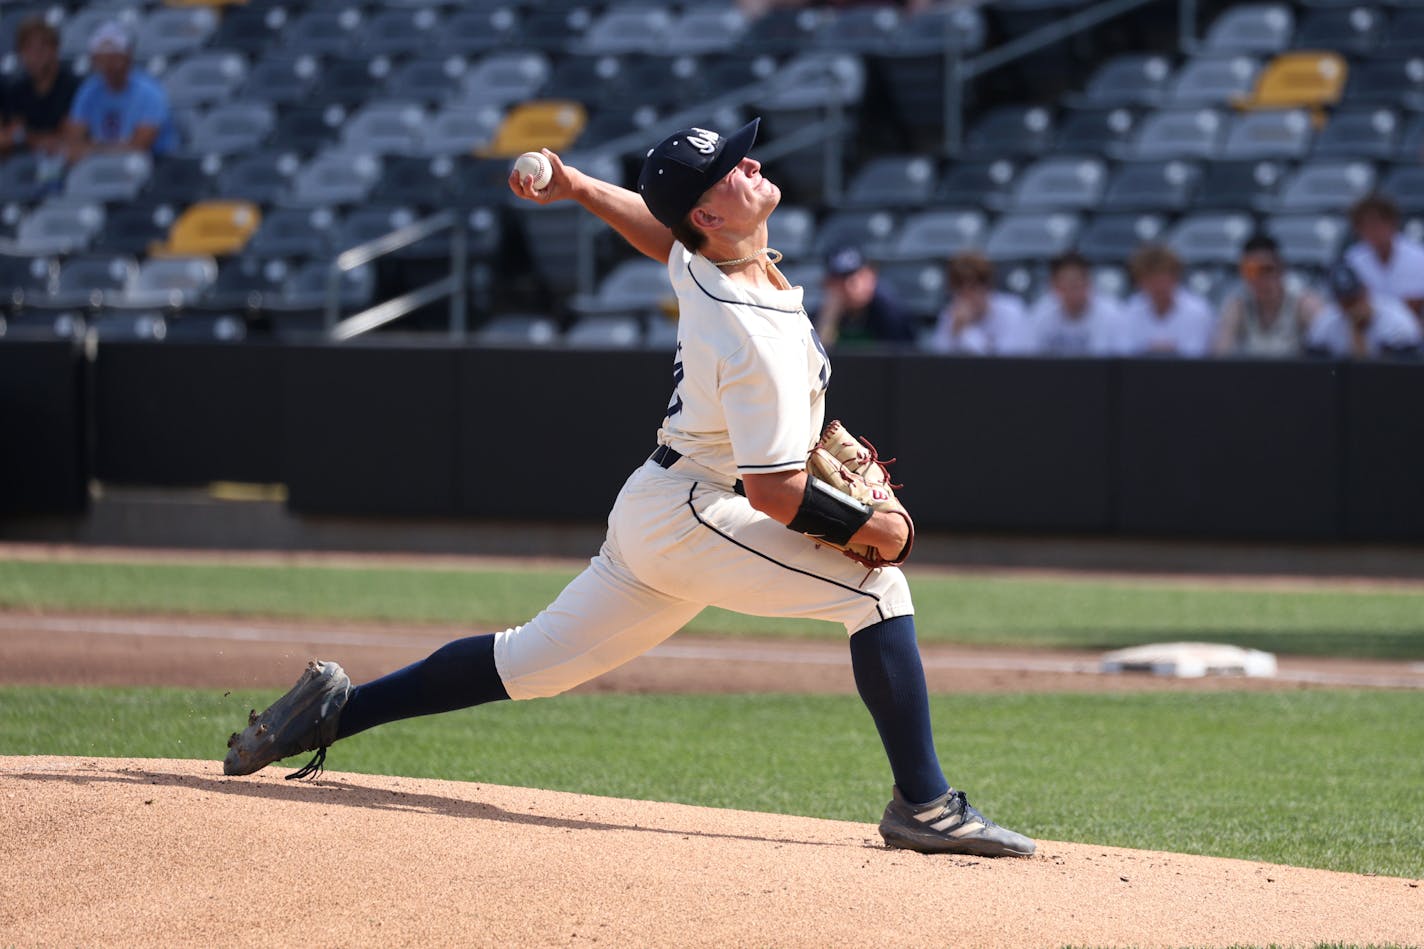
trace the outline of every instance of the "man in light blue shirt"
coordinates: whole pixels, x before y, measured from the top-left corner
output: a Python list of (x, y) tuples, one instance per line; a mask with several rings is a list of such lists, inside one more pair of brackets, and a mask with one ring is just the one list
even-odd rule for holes
[(163, 156), (177, 148), (177, 136), (166, 93), (154, 79), (132, 67), (131, 40), (121, 25), (111, 22), (98, 27), (88, 45), (93, 72), (81, 85), (75, 96), (66, 125), (68, 156), (72, 162), (94, 151), (141, 151)]

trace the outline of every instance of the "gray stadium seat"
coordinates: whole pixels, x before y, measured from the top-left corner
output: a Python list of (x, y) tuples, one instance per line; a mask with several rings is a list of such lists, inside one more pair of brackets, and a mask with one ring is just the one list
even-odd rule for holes
[(248, 77), (249, 69), (247, 61), (241, 54), (229, 51), (208, 51), (199, 53), (175, 65), (163, 74), (162, 83), (172, 107), (178, 109), (209, 105), (231, 99)]
[(1281, 162), (1269, 160), (1251, 161), (1220, 161), (1207, 166), (1203, 179), (1192, 203), (1197, 209), (1216, 209), (1223, 210), (1262, 206), (1276, 193), (1286, 173), (1286, 168)]
[(1351, 65), (1342, 101), (1342, 105), (1357, 106), (1377, 104), (1424, 112), (1424, 56), (1415, 55), (1401, 58), (1372, 57)]
[(83, 158), (69, 169), (64, 182), (66, 198), (76, 201), (106, 203), (132, 200), (148, 181), (152, 170), (152, 161), (147, 154), (135, 152), (98, 152)]
[(901, 25), (901, 17), (898, 10), (888, 5), (869, 5), (860, 7), (847, 5), (836, 8), (818, 30), (815, 37), (818, 45), (826, 49), (848, 51), (864, 56), (888, 53), (894, 48)]
[(1398, 159), (1407, 163), (1419, 161), (1424, 153), (1424, 115), (1418, 115), (1410, 119), (1401, 135), (1398, 155)]
[(1111, 149), (1120, 148), (1126, 145), (1136, 124), (1136, 117), (1131, 109), (1120, 107), (1108, 109), (1080, 109), (1069, 112), (1060, 121), (1054, 148), (1060, 154), (1070, 155), (1083, 154), (1102, 154)]
[(177, 215), (173, 205), (161, 201), (155, 202), (141, 201), (121, 204), (107, 213), (104, 227), (95, 240), (95, 245), (110, 253), (131, 255), (135, 257), (145, 255), (152, 244), (163, 242)]
[(361, 26), (361, 50), (368, 55), (410, 56), (419, 55), (437, 45), (439, 41), (441, 20), (438, 10), (433, 5), (417, 9), (391, 9), (375, 11)]
[(236, 343), (244, 340), (247, 335), (246, 321), (239, 315), (183, 312), (165, 320), (167, 328), (165, 339), (171, 341), (214, 342)]
[(1289, 267), (1308, 266), (1323, 270), (1334, 264), (1339, 258), (1349, 234), (1349, 226), (1343, 217), (1330, 215), (1293, 215), (1270, 217), (1264, 228), (1279, 243), (1282, 257)]
[(289, 21), (280, 32), (284, 51), (291, 55), (309, 54), (332, 57), (347, 57), (357, 55), (358, 41), (364, 30), (362, 13), (358, 7), (342, 5), (338, 10), (327, 7), (310, 9)]
[(819, 258), (835, 248), (849, 244), (859, 247), (867, 257), (876, 258), (884, 255), (894, 241), (896, 230), (896, 218), (894, 214), (881, 210), (856, 210), (832, 213), (818, 228), (815, 244), (815, 256)]
[(991, 160), (952, 162), (945, 169), (935, 195), (936, 203), (950, 206), (979, 205), (1010, 194), (1019, 170), (1013, 161), (1005, 159)]
[(260, 60), (254, 65), (242, 86), (241, 98), (246, 101), (260, 101), (279, 105), (306, 104), (319, 79), (320, 71), (317, 58), (311, 54), (290, 58), (285, 57)]
[(1417, 55), (1420, 50), (1420, 37), (1424, 35), (1424, 5), (1397, 10), (1377, 51), (1384, 55)]
[[(0, 202), (26, 204), (37, 198), (42, 187), (40, 163), (38, 158), (33, 152), (25, 151), (12, 155), (0, 164)], [(53, 173), (57, 173), (62, 169), (57, 165), (53, 165)]]
[(264, 308), (268, 299), (274, 299), (280, 295), (282, 286), (291, 270), (289, 263), (282, 259), (264, 259), (248, 254), (222, 262), (215, 280), (195, 303), (203, 309), (217, 312), (238, 311), (258, 312)]
[(52, 202), (39, 206), (20, 219), (12, 246), (7, 252), (30, 256), (75, 253), (86, 249), (104, 224), (104, 209), (100, 204), (66, 202)]
[(167, 203), (181, 206), (211, 197), (225, 160), (217, 156), (198, 156), (168, 155), (156, 159), (147, 186), (142, 195), (145, 200), (154, 203)]
[(1213, 109), (1192, 109), (1188, 110), (1165, 110), (1152, 113), (1140, 122), (1130, 144), (1124, 148), (1109, 153), (1117, 157), (1136, 160), (1202, 158), (1215, 158), (1219, 154), (1227, 122), (1222, 113)]
[(794, 57), (775, 73), (771, 80), (771, 91), (757, 103), (767, 111), (782, 112), (821, 108), (833, 103), (848, 106), (861, 101), (865, 86), (865, 66), (858, 57), (843, 53), (823, 51), (800, 54)]
[(659, 262), (639, 257), (624, 261), (616, 266), (600, 282), (596, 292), (591, 295), (576, 295), (569, 303), (575, 312), (585, 315), (630, 314), (662, 310), (674, 296), (668, 282), (666, 266)]
[(524, 314), (502, 314), (494, 317), (471, 334), (471, 341), (479, 345), (494, 346), (526, 346), (545, 347), (557, 341), (559, 334), (557, 322), (547, 316)]
[[(329, 260), (313, 260), (299, 267), (288, 275), (277, 296), (264, 300), (265, 308), (275, 311), (321, 311), (326, 307), (331, 265)], [(375, 283), (373, 268), (366, 266), (343, 272), (338, 280), (338, 305), (342, 312), (356, 311), (370, 306), (373, 300)]]
[(678, 325), (675, 319), (653, 314), (647, 319), (642, 342), (644, 348), (671, 352), (675, 349), (677, 342)]
[(445, 53), (467, 57), (512, 45), (520, 29), (519, 11), (506, 5), (490, 9), (472, 9), (461, 7), (445, 18), (440, 27), (436, 41), (440, 50)]
[(743, 34), (741, 48), (747, 55), (782, 55), (809, 48), (814, 44), (815, 36), (829, 15), (822, 9), (806, 6), (773, 8), (756, 19), (751, 29)]
[(262, 145), (272, 133), (276, 124), (274, 108), (265, 102), (235, 102), (217, 106), (202, 116), (191, 130), (186, 141), (187, 151), (198, 154), (230, 155), (254, 151)]
[(987, 113), (970, 128), (966, 141), (966, 155), (1004, 157), (1011, 156), (1035, 156), (1045, 154), (1052, 145), (1055, 130), (1052, 111), (1040, 106), (1002, 106)]
[(137, 8), (117, 10), (101, 7), (81, 9), (64, 19), (59, 25), (61, 58), (71, 61), (86, 54), (90, 39), (99, 26), (111, 21), (119, 22), (132, 37), (141, 19)]
[(98, 339), (102, 341), (130, 341), (159, 342), (165, 339), (167, 334), (166, 321), (161, 313), (147, 311), (135, 313), (100, 311), (93, 319), (90, 324)]
[(105, 295), (105, 307), (117, 307), (131, 310), (166, 307), (177, 309), (197, 300), (213, 283), (217, 274), (216, 264), (210, 256), (152, 258), (141, 264), (136, 278), (123, 290)]
[(52, 292), (43, 298), (31, 300), (31, 304), (53, 309), (97, 307), (102, 305), (105, 293), (125, 290), (137, 278), (138, 264), (132, 256), (108, 253), (77, 256), (65, 260), (60, 266)]
[(1306, 12), (1298, 29), (1293, 46), (1300, 49), (1327, 49), (1353, 56), (1363, 57), (1372, 53), (1380, 38), (1386, 19), (1379, 10), (1367, 5), (1352, 5), (1339, 7), (1310, 9)]
[(227, 163), (218, 174), (218, 191), (221, 197), (235, 199), (244, 199), (263, 204), (273, 203), (289, 189), (291, 180), (301, 166), (299, 156), (289, 152), (255, 154)]
[(1257, 59), (1244, 55), (1226, 56), (1202, 56), (1187, 61), (1176, 74), (1168, 89), (1165, 103), (1168, 107), (1183, 108), (1204, 105), (1228, 105), (1238, 98), (1247, 96), (1253, 89), (1261, 67)]
[(390, 155), (421, 155), (427, 118), (424, 110), (419, 103), (408, 101), (378, 101), (369, 103), (347, 119), (341, 130), (341, 148), (351, 154)]
[(932, 160), (922, 155), (906, 156), (886, 156), (864, 163), (851, 179), (843, 203), (848, 207), (882, 207), (897, 208), (921, 206), (930, 203), (937, 180), (936, 169)]
[(162, 8), (154, 11), (142, 20), (137, 27), (134, 46), (136, 58), (147, 59), (158, 56), (170, 57), (198, 49), (204, 46), (217, 28), (218, 18), (213, 8), (202, 6)]
[(789, 261), (794, 261), (811, 254), (814, 244), (816, 225), (814, 213), (806, 207), (787, 205), (780, 205), (768, 223), (769, 233), (769, 245), (781, 251)]
[(578, 348), (613, 349), (631, 348), (641, 344), (642, 330), (640, 321), (634, 317), (624, 316), (589, 316), (578, 321), (563, 337), (566, 345)]
[(582, 36), (596, 18), (592, 6), (581, 4), (552, 4), (544, 3), (526, 6), (519, 29), (517, 45), (536, 48), (551, 54), (561, 54), (577, 49)]
[(329, 256), (332, 251), (333, 230), (336, 222), (335, 215), (328, 208), (274, 208), (265, 214), (258, 229), (244, 249), (246, 255), (258, 258), (304, 258)]
[(1262, 3), (1258, 4), (1243, 4), (1227, 8), (1212, 24), (1205, 35), (1203, 46), (1205, 51), (1216, 53), (1248, 53), (1269, 54), (1282, 51), (1289, 46), (1294, 30), (1294, 15), (1290, 6), (1282, 3)]
[(217, 29), (208, 42), (212, 49), (232, 50), (256, 56), (263, 54), (275, 41), (288, 19), (285, 7), (250, 4), (242, 6), (230, 6), (226, 8)]
[(1169, 230), (1164, 242), (1188, 265), (1213, 264), (1236, 264), (1240, 256), (1241, 248), (1254, 230), (1254, 222), (1249, 214), (1230, 212), (1200, 212), (1186, 215)]
[(950, 210), (937, 209), (918, 212), (907, 217), (898, 230), (891, 245), (881, 258), (893, 261), (922, 260), (934, 260), (942, 262), (959, 253), (982, 246), (987, 228), (987, 221), (984, 214), (976, 210)]
[(1161, 215), (1144, 213), (1140, 214), (1106, 214), (1096, 216), (1082, 231), (1077, 241), (1076, 250), (1094, 264), (1124, 264), (1141, 244), (1158, 240), (1165, 227), (1165, 220)]
[(1292, 213), (1330, 211), (1343, 211), (1373, 190), (1376, 180), (1375, 168), (1368, 162), (1330, 159), (1305, 163), (1285, 179), (1271, 207), (1278, 212)]
[(1120, 266), (1095, 266), (1092, 272), (1092, 283), (1094, 292), (1112, 300), (1124, 300), (1128, 295), (1131, 288), (1131, 282), (1125, 268)]
[(503, 106), (537, 97), (549, 77), (550, 67), (548, 58), (541, 53), (525, 51), (493, 53), (472, 64), (462, 79), (460, 98), (462, 102), (474, 106), (482, 105)]
[(1228, 160), (1269, 158), (1292, 159), (1303, 157), (1309, 149), (1312, 136), (1312, 127), (1309, 114), (1302, 109), (1251, 112), (1238, 116), (1231, 121), (1221, 151), (1221, 157)]
[(645, 90), (632, 88), (624, 66), (633, 60), (629, 56), (604, 53), (597, 55), (578, 55), (566, 57), (552, 70), (546, 88), (552, 93), (578, 100), (594, 108), (607, 107), (626, 111), (630, 103), (650, 94), (675, 94), (673, 89)]
[(1167, 212), (1178, 212), (1187, 207), (1202, 177), (1201, 166), (1193, 162), (1173, 159), (1166, 161), (1131, 162), (1123, 164), (1110, 178), (1102, 202), (1102, 209), (1113, 211), (1156, 210)]
[(934, 4), (904, 15), (889, 45), (882, 53), (892, 59), (933, 55), (943, 56), (945, 51), (956, 49), (963, 52), (977, 51), (984, 46), (987, 30), (984, 15), (978, 7), (960, 4)]
[(662, 51), (674, 20), (673, 15), (661, 6), (629, 5), (614, 5), (593, 20), (574, 47), (576, 51), (588, 54), (607, 54), (622, 55), (640, 53), (656, 53)]
[(1228, 294), (1239, 282), (1236, 266), (1207, 265), (1187, 268), (1183, 281), (1185, 289), (1204, 298), (1213, 309), (1219, 308)]
[(1098, 158), (1046, 158), (1024, 169), (1019, 177), (1008, 207), (1017, 211), (1040, 210), (1081, 210), (1091, 208), (1098, 204), (1103, 194), (1107, 179), (1106, 163)]
[(1404, 213), (1411, 215), (1424, 212), (1424, 166), (1416, 165), (1407, 165), (1393, 169), (1383, 183), (1380, 190), (1394, 199)]
[(879, 279), (893, 291), (894, 295), (917, 321), (926, 321), (933, 318), (944, 306), (946, 295), (946, 278), (943, 260), (930, 260), (886, 262), (878, 267)]
[(382, 236), (412, 223), (418, 217), (412, 208), (400, 206), (369, 206), (355, 209), (336, 225), (334, 236), (334, 245), (337, 252), (350, 248)]
[(427, 106), (443, 102), (458, 92), (461, 80), (469, 65), (465, 57), (455, 54), (432, 58), (414, 59), (395, 69), (388, 78), (382, 91), (384, 96), (423, 103)]
[(1131, 53), (1111, 57), (1094, 71), (1082, 94), (1068, 97), (1071, 104), (1089, 107), (1101, 107), (1161, 104), (1172, 77), (1172, 65), (1167, 57), (1156, 54)]
[(720, 3), (686, 7), (665, 35), (661, 53), (677, 55), (703, 55), (728, 52), (740, 42), (749, 25), (746, 16), (736, 6)]
[(1082, 223), (1076, 215), (1065, 213), (1024, 213), (1005, 214), (994, 223), (985, 242), (984, 253), (993, 261), (1040, 261), (1050, 259), (1063, 253), (1075, 244)]
[(780, 268), (788, 281), (794, 287), (800, 286), (803, 291), (803, 307), (808, 314), (815, 315), (819, 309), (823, 293), (824, 279), (824, 265), (818, 260), (808, 260), (786, 265)]
[(1396, 112), (1391, 109), (1378, 107), (1363, 109), (1337, 109), (1316, 139), (1313, 151), (1313, 156), (1363, 159), (1388, 160), (1394, 156), (1401, 124)]
[(374, 155), (338, 151), (319, 154), (298, 170), (291, 180), (291, 187), (279, 202), (288, 206), (310, 208), (338, 205), (351, 205), (363, 202), (382, 173), (380, 160)]

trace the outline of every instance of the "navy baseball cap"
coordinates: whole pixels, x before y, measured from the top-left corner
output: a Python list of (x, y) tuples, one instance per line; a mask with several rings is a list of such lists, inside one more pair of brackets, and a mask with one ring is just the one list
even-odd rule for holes
[(648, 151), (638, 182), (638, 189), (648, 209), (660, 223), (671, 228), (684, 218), (695, 206), (705, 192), (725, 176), (747, 155), (756, 139), (760, 118), (756, 118), (730, 135), (723, 136), (714, 131), (694, 127), (681, 130), (666, 138)]
[(833, 249), (826, 257), (826, 272), (835, 277), (844, 277), (856, 272), (866, 265), (866, 260), (863, 253), (857, 245), (844, 245)]
[(1358, 296), (1365, 288), (1361, 279), (1353, 267), (1347, 263), (1340, 262), (1329, 273), (1327, 282), (1331, 292), (1337, 300), (1351, 300)]

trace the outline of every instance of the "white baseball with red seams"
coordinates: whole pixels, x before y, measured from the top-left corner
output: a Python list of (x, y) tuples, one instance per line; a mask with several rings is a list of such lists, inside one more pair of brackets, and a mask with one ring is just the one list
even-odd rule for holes
[(552, 166), (547, 157), (541, 153), (532, 151), (523, 153), (516, 159), (514, 167), (521, 177), (528, 176), (532, 178), (532, 188), (536, 191), (541, 191), (550, 183), (552, 176)]

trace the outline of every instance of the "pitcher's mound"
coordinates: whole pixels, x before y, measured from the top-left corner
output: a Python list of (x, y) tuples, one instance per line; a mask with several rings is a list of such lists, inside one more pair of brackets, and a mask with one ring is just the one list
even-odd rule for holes
[(226, 779), (215, 761), (0, 757), (0, 945), (570, 945), (982, 946), (1302, 944), (1321, 941), (1404, 943), (1424, 934), (1424, 892), (1405, 881), (1208, 858), (1042, 841), (1034, 858), (1005, 860), (920, 855), (884, 849), (873, 825), (612, 799), (479, 784), (331, 773), (314, 783), (284, 782), (280, 772)]

